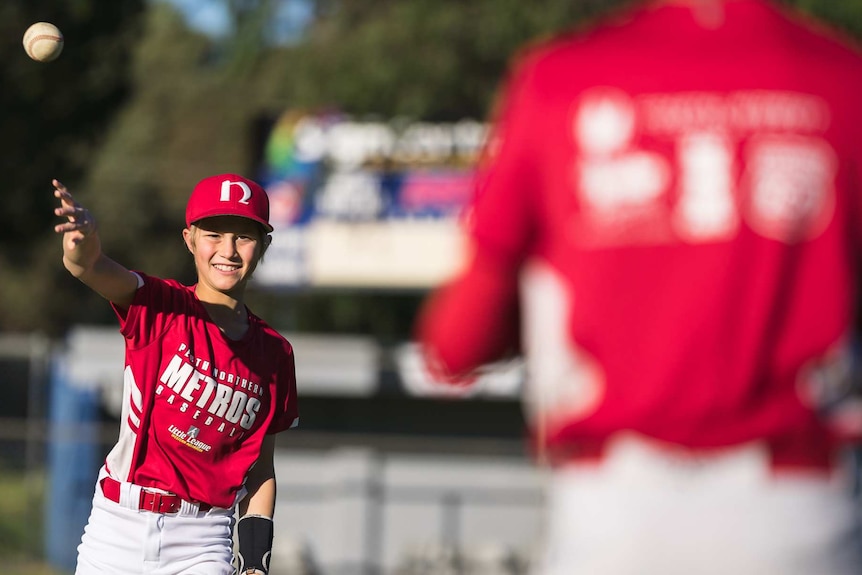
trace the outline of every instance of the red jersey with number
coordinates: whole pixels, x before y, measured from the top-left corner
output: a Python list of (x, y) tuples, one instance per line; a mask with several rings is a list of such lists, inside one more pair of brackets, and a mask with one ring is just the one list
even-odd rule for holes
[(126, 344), (123, 407), (119, 440), (105, 461), (110, 474), (119, 480), (170, 491), (186, 499), (229, 509), (244, 494), (243, 487), (248, 471), (257, 459), (264, 436), (293, 427), (298, 423), (297, 399), (293, 350), (286, 339), (249, 311), (249, 328), (241, 340), (226, 339), (195, 295), (194, 287), (139, 274), (144, 280), (128, 310), (115, 307)]
[(835, 35), (759, 0), (721, 2), (716, 12), (677, 5), (648, 5), (575, 36), (556, 39), (526, 52), (507, 82), (466, 222), (474, 254), (465, 272), (433, 295), (417, 328), (432, 366), (449, 375), (467, 372), (503, 352), (515, 327), (520, 329), (528, 376), (526, 399), (533, 420), (549, 448), (564, 451), (593, 445), (624, 429), (687, 446), (708, 448), (763, 438), (825, 450), (826, 434), (809, 400), (819, 387), (848, 366), (861, 250), (860, 181), (862, 162), (862, 60), (856, 50)]

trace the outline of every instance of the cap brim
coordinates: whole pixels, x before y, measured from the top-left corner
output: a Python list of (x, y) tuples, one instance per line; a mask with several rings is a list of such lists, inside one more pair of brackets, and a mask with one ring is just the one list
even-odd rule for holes
[(237, 213), (228, 213), (217, 210), (197, 215), (195, 219), (187, 224), (192, 225), (204, 219), (213, 217), (228, 216), (246, 219), (253, 221), (262, 225), (268, 233), (274, 232), (274, 228), (267, 222), (261, 219), (252, 216), (236, 214)]

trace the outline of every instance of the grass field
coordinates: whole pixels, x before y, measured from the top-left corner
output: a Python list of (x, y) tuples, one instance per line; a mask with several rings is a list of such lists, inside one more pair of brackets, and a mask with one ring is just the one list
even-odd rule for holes
[(43, 522), (44, 514), (43, 510), (45, 489), (45, 475), (26, 474), (22, 472), (0, 469), (0, 556), (4, 557), (3, 572), (22, 572), (34, 575), (68, 575), (64, 572), (51, 569), (44, 559)]

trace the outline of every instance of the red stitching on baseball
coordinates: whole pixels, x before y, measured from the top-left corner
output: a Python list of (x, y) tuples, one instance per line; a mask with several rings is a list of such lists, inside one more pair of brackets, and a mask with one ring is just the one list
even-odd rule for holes
[(28, 47), (31, 47), (34, 42), (44, 39), (55, 40), (62, 43), (63, 39), (62, 36), (56, 36), (52, 35), (40, 34), (28, 40)]

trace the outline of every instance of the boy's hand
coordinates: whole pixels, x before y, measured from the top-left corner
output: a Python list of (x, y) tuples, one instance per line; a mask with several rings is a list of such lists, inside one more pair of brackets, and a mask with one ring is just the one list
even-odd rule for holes
[(77, 245), (96, 230), (96, 222), (88, 210), (77, 203), (62, 183), (55, 179), (52, 182), (55, 188), (54, 195), (60, 200), (61, 206), (55, 209), (55, 215), (68, 218), (67, 222), (54, 226), (55, 232), (64, 234), (64, 243), (69, 242), (64, 247), (69, 250), (74, 250)]

